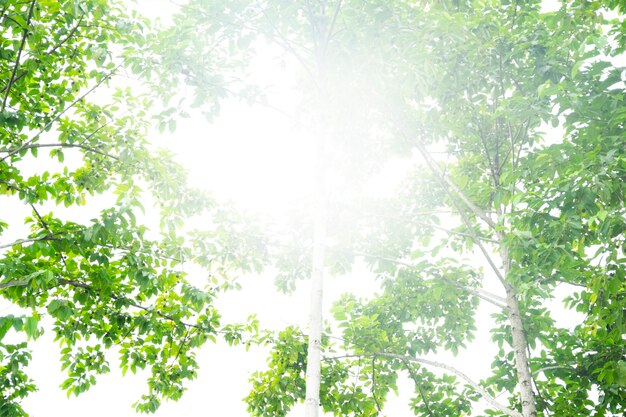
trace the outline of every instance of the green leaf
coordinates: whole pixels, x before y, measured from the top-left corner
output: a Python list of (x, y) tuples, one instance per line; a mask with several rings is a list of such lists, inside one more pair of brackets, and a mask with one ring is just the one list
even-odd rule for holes
[(38, 319), (35, 317), (27, 317), (24, 326), (24, 330), (26, 334), (29, 339), (36, 339), (38, 335)]

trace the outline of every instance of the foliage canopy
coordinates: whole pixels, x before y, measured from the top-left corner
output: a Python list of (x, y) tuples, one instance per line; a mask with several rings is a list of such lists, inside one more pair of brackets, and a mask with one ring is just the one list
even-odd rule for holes
[[(61, 360), (68, 377), (61, 385), (70, 394), (81, 394), (96, 382), (96, 375), (109, 372), (108, 349), (119, 353), (122, 372), (149, 369), (148, 393), (137, 402), (137, 410), (154, 412), (163, 398), (180, 399), (184, 381), (196, 377), (195, 350), (222, 335), (230, 343), (239, 342), (245, 329), (253, 331), (256, 323), (225, 325), (213, 305), (216, 295), (233, 286), (234, 271), (258, 269), (260, 252), (254, 240), (237, 239), (232, 224), (242, 227), (236, 213), (216, 205), (206, 192), (187, 187), (184, 169), (165, 151), (151, 146), (147, 136), (153, 124), (174, 128), (169, 111), (146, 94), (133, 94), (120, 77), (132, 69), (133, 57), (143, 52), (153, 35), (146, 20), (134, 13), (128, 14), (121, 2), (95, 1), (0, 1), (0, 71), (2, 75), (0, 119), (0, 237), (0, 297), (19, 308), (0, 318), (0, 416), (26, 416), (19, 402), (36, 388), (24, 370), (30, 359), (27, 341), (39, 337), (45, 325), (53, 330), (61, 348)], [(184, 263), (195, 264), (207, 279), (188, 279)], [(191, 230), (187, 221), (205, 215), (204, 230)]]
[[(200, 192), (186, 188), (181, 168), (150, 146), (145, 137), (150, 122), (175, 130), (176, 120), (194, 105), (213, 118), (225, 98), (236, 97), (267, 105), (271, 96), (245, 78), (255, 53), (270, 46), (282, 49), (287, 64), (301, 69), (301, 106), (299, 124), (328, 139), (323, 160), (338, 180), (327, 185), (327, 268), (340, 275), (361, 262), (380, 278), (380, 292), (365, 300), (348, 294), (334, 304), (324, 339), (320, 402), (324, 411), (337, 415), (377, 416), (402, 376), (415, 384), (410, 406), (415, 415), (604, 416), (623, 414), (626, 394), (625, 319), (625, 227), (624, 69), (616, 64), (625, 47), (626, 27), (621, 19), (607, 19), (607, 10), (626, 8), (622, 1), (563, 1), (556, 11), (544, 12), (540, 1), (388, 1), (376, 0), (228, 1), (189, 0), (169, 28), (153, 33), (141, 18), (124, 14), (119, 6), (105, 1), (33, 2), (2, 1), (2, 86), (0, 184), (1, 197), (27, 210), (28, 235), (2, 247), (0, 295), (25, 309), (25, 315), (0, 317), (0, 385), (5, 387), (0, 413), (23, 415), (18, 401), (35, 388), (22, 370), (28, 359), (27, 344), (4, 342), (10, 328), (36, 338), (42, 316), (52, 316), (69, 376), (63, 388), (78, 394), (92, 385), (95, 375), (109, 370), (103, 351), (118, 345), (124, 369), (150, 367), (149, 392), (137, 409), (154, 412), (161, 398), (179, 399), (183, 381), (196, 375), (193, 350), (224, 332), (228, 341), (240, 341), (242, 330), (256, 331), (256, 324), (224, 326), (212, 304), (217, 292), (230, 286), (229, 277), (234, 270), (257, 270), (272, 261), (286, 291), (310, 273), (308, 248), (301, 238), (312, 230), (311, 216), (301, 219), (294, 243), (266, 236), (270, 258), (260, 246), (260, 232), (231, 226), (241, 220)], [(306, 332), (291, 326), (274, 336), (267, 369), (252, 375), (252, 391), (246, 399), (251, 415), (285, 416), (305, 396)], [(488, 377), (480, 381), (431, 356), (443, 352), (471, 357), (479, 307), (492, 312), (492, 341), (498, 348)], [(395, 196), (372, 202), (365, 198), (368, 181), (398, 156), (409, 155), (413, 168)], [(142, 77), (150, 94), (139, 97), (121, 89), (107, 105), (88, 101), (97, 89), (125, 67)], [(113, 198), (99, 218), (84, 222), (40, 212), (54, 204), (70, 207), (89, 203), (95, 194)], [(214, 277), (211, 292), (193, 287), (179, 267), (182, 258), (198, 263)], [(141, 201), (148, 198), (161, 208), (159, 234), (144, 226)], [(186, 218), (211, 215), (213, 229), (182, 236)], [(44, 147), (62, 166), (27, 174)], [(553, 317), (557, 304), (571, 310), (567, 324)], [(63, 160), (70, 150), (79, 153), (78, 163)], [(194, 92), (186, 96), (177, 93), (182, 85)]]

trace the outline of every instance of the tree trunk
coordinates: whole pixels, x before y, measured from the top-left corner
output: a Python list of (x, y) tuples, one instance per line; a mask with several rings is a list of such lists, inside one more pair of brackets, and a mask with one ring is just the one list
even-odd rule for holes
[[(532, 379), (527, 352), (528, 343), (522, 320), (517, 293), (513, 285), (507, 282), (505, 286), (508, 315), (512, 336), (512, 345), (514, 353), (518, 383), (522, 405), (522, 413), (523, 417), (536, 417), (537, 415), (535, 394), (532, 388)], [(510, 268), (510, 260), (505, 249), (501, 254), (504, 266), (505, 277), (507, 276)]]
[(314, 226), (311, 286), (309, 330), (306, 379), (305, 417), (315, 417), (319, 416), (320, 400), (319, 394), (321, 381), (321, 349), (322, 327), (323, 281), (325, 257), (326, 222), (325, 184), (324, 175), (324, 140), (320, 138), (317, 148)]

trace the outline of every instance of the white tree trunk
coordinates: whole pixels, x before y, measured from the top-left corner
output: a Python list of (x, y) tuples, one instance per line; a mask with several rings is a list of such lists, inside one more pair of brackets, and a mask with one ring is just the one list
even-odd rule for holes
[(509, 321), (511, 326), (513, 350), (514, 350), (516, 367), (521, 400), (522, 404), (522, 415), (525, 417), (536, 417), (537, 415), (535, 394), (532, 388), (532, 378), (527, 353), (527, 337), (525, 333), (516, 292), (512, 286), (508, 286), (506, 289)]
[(324, 253), (325, 227), (323, 219), (318, 215), (315, 222), (314, 244), (313, 255), (313, 265), (311, 281), (310, 315), (306, 381), (305, 417), (315, 417), (319, 416), (320, 400), (319, 394), (321, 379), (321, 348), (322, 326), (323, 321), (322, 316), (323, 286)]
[[(528, 342), (521, 315), (517, 292), (512, 284), (507, 283), (505, 286), (508, 315), (512, 336), (512, 345), (515, 357), (515, 362), (522, 406), (522, 413), (523, 417), (537, 417), (536, 400), (534, 392), (532, 388), (532, 375), (530, 370), (529, 359), (527, 354)], [(508, 275), (510, 268), (510, 260), (507, 249), (501, 250), (505, 277)]]
[(320, 138), (317, 146), (316, 165), (315, 204), (313, 246), (311, 283), (309, 329), (306, 382), (305, 417), (318, 417), (320, 408), (321, 360), (321, 344), (323, 320), (322, 314), (323, 294), (323, 284), (325, 257), (326, 223), (326, 203), (324, 161), (324, 139)]

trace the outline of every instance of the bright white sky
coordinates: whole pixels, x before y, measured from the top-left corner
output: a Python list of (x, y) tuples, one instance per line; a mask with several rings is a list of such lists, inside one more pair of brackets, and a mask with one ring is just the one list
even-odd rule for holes
[[(312, 177), (312, 153), (304, 140), (299, 139), (291, 122), (277, 112), (258, 106), (252, 109), (237, 103), (229, 102), (224, 104), (221, 116), (210, 125), (201, 119), (192, 119), (180, 124), (173, 135), (153, 134), (153, 141), (161, 146), (170, 147), (189, 172), (190, 185), (210, 189), (218, 198), (231, 199), (242, 208), (278, 216), (306, 193)], [(60, 369), (58, 347), (52, 340), (52, 332), (48, 332), (33, 344), (33, 358), (29, 371), (40, 390), (29, 396), (23, 404), (32, 417), (42, 417), (62, 412), (65, 417), (135, 416), (131, 405), (146, 391), (145, 374), (121, 376), (115, 356), (111, 355), (112, 372), (99, 378), (97, 384), (86, 393), (68, 399), (58, 385), (67, 377)], [(252, 371), (264, 369), (267, 350), (253, 347), (249, 352), (221, 344), (205, 346), (198, 357), (201, 366), (198, 379), (189, 384), (183, 399), (176, 403), (165, 403), (155, 415), (161, 417), (194, 416), (212, 414), (243, 417), (248, 415), (242, 399), (248, 394), (250, 387), (248, 380)], [(290, 297), (274, 292), (273, 277), (268, 274), (261, 277), (242, 277), (243, 291), (228, 295), (219, 301), (220, 311), (227, 322), (243, 320), (251, 313), (257, 313), (263, 326), (276, 329), (291, 325), (308, 326), (308, 282), (302, 282)], [(256, 77), (271, 77), (276, 84), (273, 103), (289, 112), (294, 98), (288, 84), (289, 76), (271, 58), (258, 60)], [(374, 285), (364, 285), (363, 276), (333, 278), (327, 286), (326, 306), (341, 293), (360, 287), (363, 297), (373, 290)], [(150, 17), (160, 17), (166, 20), (175, 7), (168, 0), (143, 0), (138, 3), (141, 11)], [(0, 313), (7, 313), (9, 308), (0, 304)], [(87, 220), (96, 213), (88, 213)]]
[[(234, 103), (227, 103), (220, 118), (211, 125), (195, 120), (180, 124), (173, 137), (153, 137), (159, 143), (175, 145), (174, 152), (189, 171), (191, 184), (213, 190), (216, 196), (234, 200), (242, 207), (268, 213), (280, 212), (299, 198), (311, 178), (311, 153), (295, 136), (291, 123), (278, 113), (261, 107), (250, 108)], [(57, 346), (51, 342), (51, 334), (46, 334), (34, 344), (33, 359), (30, 371), (39, 387), (39, 392), (31, 395), (23, 404), (33, 417), (46, 417), (50, 415), (103, 417), (135, 415), (131, 406), (145, 391), (145, 376), (128, 374), (123, 379), (112, 356), (112, 373), (100, 377), (96, 386), (81, 396), (68, 399), (58, 386), (66, 378), (60, 370)], [(188, 385), (188, 391), (178, 403), (165, 403), (155, 415), (161, 417), (215, 415), (234, 417), (248, 416), (242, 399), (250, 389), (248, 381), (251, 372), (265, 369), (266, 350), (252, 348), (247, 354), (244, 349), (208, 344), (199, 354), (200, 369), (199, 378)], [(278, 329), (290, 324), (306, 326), (308, 314), (308, 282), (301, 282), (296, 293), (288, 297), (274, 292), (271, 276), (242, 278), (243, 290), (220, 300), (221, 310), (227, 321), (243, 320), (252, 312), (258, 312), (262, 325)], [(348, 277), (327, 279), (325, 304), (343, 292), (358, 289), (363, 297), (375, 291), (372, 277), (361, 272)], [(470, 354), (471, 364), (466, 360), (445, 358), (476, 379), (486, 376), (494, 348), (487, 344), (481, 344), (480, 349)], [(166, 17), (175, 7), (166, 0), (140, 0), (139, 7), (148, 15)], [(259, 72), (263, 75), (274, 74), (274, 81), (291, 79), (281, 68), (272, 67), (272, 60), (259, 60)], [(288, 85), (279, 83), (277, 105), (289, 106), (292, 100)], [(393, 401), (393, 405), (387, 408), (389, 415), (410, 415), (402, 401)], [(486, 326), (481, 326), (477, 339), (489, 340)], [(483, 318), (494, 310), (484, 306)]]

